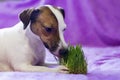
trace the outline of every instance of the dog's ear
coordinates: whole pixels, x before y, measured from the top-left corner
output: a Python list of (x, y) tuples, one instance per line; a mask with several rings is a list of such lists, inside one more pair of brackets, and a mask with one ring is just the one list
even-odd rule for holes
[(36, 20), (41, 11), (39, 10), (41, 9), (36, 9), (34, 10), (33, 10), (30, 17), (31, 23), (34, 23)]
[(25, 30), (28, 25), (30, 21), (31, 13), (35, 10), (33, 9), (26, 9), (28, 10), (24, 10), (19, 16), (20, 20), (22, 21), (24, 25), (24, 28)]
[(19, 17), (21, 21), (22, 21), (24, 25), (24, 29), (26, 29), (30, 21), (31, 21), (31, 23), (35, 22), (38, 15), (39, 15), (40, 11), (39, 9), (28, 9), (26, 10), (25, 10), (21, 13)]
[(65, 12), (63, 8), (59, 8), (59, 9), (63, 16), (64, 19), (65, 17)]

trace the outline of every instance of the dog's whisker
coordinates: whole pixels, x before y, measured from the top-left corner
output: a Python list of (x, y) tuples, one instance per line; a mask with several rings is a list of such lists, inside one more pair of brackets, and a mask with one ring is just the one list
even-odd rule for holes
[(58, 61), (57, 57), (54, 55), (55, 60)]

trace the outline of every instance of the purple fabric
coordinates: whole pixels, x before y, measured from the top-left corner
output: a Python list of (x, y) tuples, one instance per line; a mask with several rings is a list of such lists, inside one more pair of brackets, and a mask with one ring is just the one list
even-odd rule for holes
[(16, 24), (19, 20), (18, 16), (20, 12), (27, 8), (34, 7), (45, 4), (50, 4), (60, 6), (64, 8), (66, 13), (66, 17), (65, 20), (67, 24), (68, 27), (65, 33), (65, 35), (66, 41), (71, 43), (72, 44), (81, 44), (84, 46), (119, 46), (120, 44), (120, 36), (119, 38), (120, 32), (120, 26), (119, 28), (120, 22), (120, 11), (119, 9), (120, 5), (120, 1), (118, 0), (104, 0), (106, 1), (98, 0), (59, 0), (7, 0), (5, 1), (1, 1), (0, 4), (0, 28), (9, 27), (10, 27)]
[[(50, 72), (44, 73), (32, 73), (26, 72), (28, 73), (20, 72), (0, 72), (0, 80), (50, 80), (120, 80), (120, 67), (119, 69), (120, 63), (120, 26), (119, 28), (120, 22), (120, 9), (119, 11), (120, 5), (120, 0), (7, 0), (5, 0), (0, 1), (0, 28), (10, 27), (14, 25), (18, 22), (19, 22), (19, 18), (18, 16), (20, 12), (27, 8), (34, 7), (45, 4), (50, 4), (60, 6), (64, 8), (65, 10), (66, 16), (65, 20), (68, 26), (66, 31), (65, 32), (65, 38), (67, 42), (69, 42), (74, 45), (77, 44), (82, 44), (83, 46), (94, 46), (94, 48), (86, 48), (84, 47), (84, 51), (87, 58), (88, 64), (88, 73), (87, 75), (83, 75), (79, 74), (78, 75), (72, 74), (49, 73)], [(48, 54), (48, 59), (47, 57), (46, 61), (51, 62), (55, 62), (54, 58)], [(103, 48), (97, 48), (98, 46)], [(104, 47), (108, 46), (105, 49)]]
[[(88, 48), (84, 47), (83, 49), (85, 53), (86, 59), (87, 57), (88, 67), (88, 73), (87, 75), (77, 74), (69, 74), (55, 73), (47, 72), (43, 73), (37, 72), (31, 72), (33, 73), (29, 72), (0, 72), (0, 80), (120, 80), (120, 47), (116, 47), (100, 48)], [(54, 63), (56, 62), (52, 55), (50, 55), (47, 51), (48, 55), (46, 58), (46, 62), (54, 62)]]

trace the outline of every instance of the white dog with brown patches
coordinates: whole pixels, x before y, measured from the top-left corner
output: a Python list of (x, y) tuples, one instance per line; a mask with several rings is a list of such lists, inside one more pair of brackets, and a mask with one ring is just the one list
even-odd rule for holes
[(58, 57), (59, 57), (60, 54), (64, 54), (67, 50), (67, 45), (64, 39), (63, 34), (64, 31), (66, 27), (66, 25), (64, 21), (64, 10), (58, 7), (54, 7), (50, 5), (41, 6), (41, 7), (37, 9), (29, 9), (25, 10), (21, 13), (19, 17), (20, 17), (21, 22), (20, 22), (16, 25), (10, 28), (1, 29), (0, 32), (0, 71), (26, 71), (35, 72), (33, 71), (42, 72), (47, 72), (45, 71), (52, 72), (66, 72), (66, 67), (62, 66), (55, 68), (49, 68), (41, 65), (44, 65), (45, 55), (45, 47), (54, 55)]

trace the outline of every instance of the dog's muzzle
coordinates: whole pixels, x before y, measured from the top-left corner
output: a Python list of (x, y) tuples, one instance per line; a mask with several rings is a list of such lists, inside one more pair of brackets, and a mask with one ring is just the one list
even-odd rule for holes
[(61, 48), (57, 46), (59, 45), (53, 45), (55, 46), (49, 47), (50, 46), (46, 43), (44, 43), (45, 47), (48, 49), (49, 49), (50, 52), (54, 55), (58, 57), (62, 57), (60, 56), (67, 54), (68, 52), (68, 48)]
[(55, 52), (57, 50), (58, 46), (57, 44), (52, 45), (50, 46), (46, 43), (44, 43), (45, 47), (51, 51), (49, 52)]
[(60, 49), (59, 51), (59, 55), (62, 56), (67, 54), (68, 53), (68, 49), (66, 48), (64, 49)]

